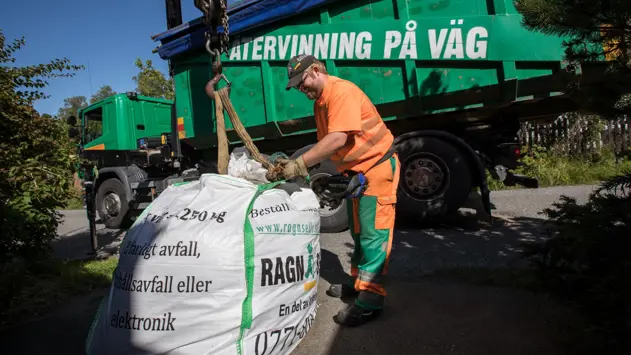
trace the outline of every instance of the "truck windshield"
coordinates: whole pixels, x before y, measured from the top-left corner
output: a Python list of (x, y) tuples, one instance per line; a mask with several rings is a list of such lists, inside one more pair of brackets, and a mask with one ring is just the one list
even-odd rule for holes
[(88, 112), (84, 116), (86, 128), (85, 135), (85, 143), (88, 143), (102, 136), (103, 132), (102, 121), (102, 108), (100, 107)]

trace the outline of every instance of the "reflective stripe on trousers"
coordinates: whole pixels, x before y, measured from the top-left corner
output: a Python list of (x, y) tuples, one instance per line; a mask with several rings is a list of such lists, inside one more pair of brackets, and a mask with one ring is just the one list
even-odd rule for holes
[(383, 284), (383, 279), (387, 271), (392, 244), (395, 218), (396, 191), (400, 166), (397, 154), (390, 159), (375, 167), (366, 174), (368, 182), (368, 188), (362, 197), (349, 200), (347, 205), (350, 229), (355, 245), (351, 260), (351, 274), (355, 278), (354, 286), (360, 293), (356, 303), (361, 306), (368, 309), (378, 309), (382, 307), (384, 298), (387, 294)]

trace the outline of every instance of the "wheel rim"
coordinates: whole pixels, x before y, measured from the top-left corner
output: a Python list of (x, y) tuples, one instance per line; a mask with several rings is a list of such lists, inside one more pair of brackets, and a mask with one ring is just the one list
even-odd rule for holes
[(121, 209), (122, 204), (119, 195), (114, 192), (109, 192), (105, 194), (103, 200), (103, 204), (106, 212), (109, 216), (114, 217), (118, 215)]
[(413, 155), (406, 159), (402, 171), (403, 189), (411, 196), (420, 200), (427, 200), (443, 193), (448, 185), (449, 177), (449, 171), (445, 162), (439, 157), (431, 153), (425, 152), (421, 152)]
[[(339, 212), (339, 210), (343, 208), (343, 204), (342, 202), (339, 206), (333, 209), (327, 206), (319, 209), (321, 217), (329, 217)], [(313, 189), (313, 184), (316, 180), (330, 176), (331, 176), (331, 174), (325, 173), (318, 173), (311, 176), (310, 177), (310, 188)]]

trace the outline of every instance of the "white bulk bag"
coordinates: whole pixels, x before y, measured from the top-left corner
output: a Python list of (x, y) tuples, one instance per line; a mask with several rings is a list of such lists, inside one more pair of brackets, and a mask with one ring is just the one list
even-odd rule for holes
[(265, 355), (290, 353), (307, 334), (315, 318), (320, 259), (319, 231), (320, 227), (319, 204), (314, 193), (306, 188), (291, 195), (272, 184), (256, 185), (244, 179), (208, 173), (197, 181), (167, 188), (143, 213), (128, 232), (120, 248), (120, 257), (109, 294), (103, 301), (88, 337), (86, 345), (88, 355), (139, 354), (242, 354)]

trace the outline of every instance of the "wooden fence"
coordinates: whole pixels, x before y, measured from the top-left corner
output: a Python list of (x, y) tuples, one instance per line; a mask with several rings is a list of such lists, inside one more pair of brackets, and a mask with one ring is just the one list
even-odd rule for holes
[(569, 115), (564, 115), (552, 122), (523, 122), (518, 135), (520, 142), (523, 146), (529, 146), (538, 145), (552, 150), (558, 154), (577, 156), (581, 155), (585, 156), (591, 153), (602, 152), (604, 148), (611, 151), (618, 157), (631, 153), (631, 119), (627, 117), (618, 119), (614, 121), (604, 121), (592, 118), (580, 118)]

